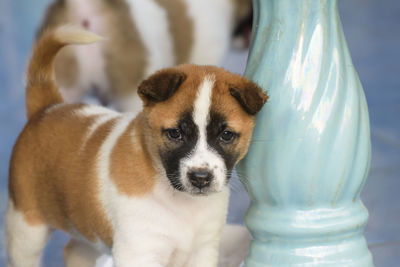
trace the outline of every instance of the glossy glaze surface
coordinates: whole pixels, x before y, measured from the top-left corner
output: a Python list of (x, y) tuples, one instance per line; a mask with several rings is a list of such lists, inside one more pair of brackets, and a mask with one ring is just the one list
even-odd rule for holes
[(252, 202), (246, 216), (246, 223), (255, 238), (245, 266), (372, 266), (372, 260), (362, 233), (369, 214), (358, 197), (368, 174), (370, 159), (370, 132), (367, 106), (362, 87), (353, 66), (342, 30), (335, 0), (324, 1), (304, 0), (254, 0), (255, 15), (252, 44), (245, 75), (255, 81), (269, 93), (270, 100), (258, 117), (250, 152), (238, 168), (238, 173), (250, 193)]

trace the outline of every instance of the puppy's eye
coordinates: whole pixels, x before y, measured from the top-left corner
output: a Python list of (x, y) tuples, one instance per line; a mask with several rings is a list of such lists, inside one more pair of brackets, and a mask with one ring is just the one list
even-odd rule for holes
[(219, 138), (222, 142), (227, 143), (228, 143), (232, 142), (235, 137), (235, 135), (232, 131), (226, 130), (224, 131), (223, 131)]
[(176, 141), (178, 141), (182, 139), (182, 134), (180, 130), (176, 128), (170, 128), (172, 129), (167, 129), (167, 135), (169, 139)]

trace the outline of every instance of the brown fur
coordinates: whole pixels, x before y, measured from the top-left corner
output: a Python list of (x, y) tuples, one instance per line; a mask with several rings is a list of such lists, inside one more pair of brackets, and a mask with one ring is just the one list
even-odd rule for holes
[(61, 96), (57, 88), (53, 82), (52, 73), (53, 75), (53, 62), (57, 53), (62, 47), (66, 45), (57, 40), (52, 32), (43, 33), (43, 36), (35, 48), (35, 52), (32, 57), (28, 70), (28, 81), (26, 91), (26, 97), (27, 115), (28, 119), (42, 109), (49, 106), (63, 101)]
[[(192, 111), (195, 99), (197, 95), (197, 91), (207, 72), (204, 70), (208, 67), (189, 65), (182, 65), (175, 68), (164, 69), (151, 76), (141, 84), (140, 89), (144, 84), (147, 87), (154, 88), (155, 92), (158, 88), (162, 88), (167, 78), (165, 76), (160, 79), (158, 74), (166, 74), (170, 76), (174, 76), (178, 74), (186, 77), (174, 93), (172, 97), (167, 98), (163, 101), (156, 104), (158, 105), (151, 105), (145, 106), (145, 113), (148, 114), (148, 121), (155, 124), (162, 123), (169, 126), (164, 126), (167, 128), (173, 127), (181, 114), (179, 113), (186, 111)], [(143, 98), (144, 102), (148, 100)]]
[(251, 13), (252, 7), (252, 1), (250, 0), (232, 0), (235, 7), (235, 21), (240, 22), (240, 21)]
[[(54, 71), (56, 81), (59, 86), (68, 89), (75, 87), (78, 81), (78, 76), (79, 68), (77, 60), (74, 51), (74, 47), (67, 47), (61, 51), (57, 55), (55, 60)], [(49, 6), (47, 10), (43, 21), (42, 26), (39, 30), (37, 35), (37, 39), (40, 39), (41, 37), (46, 31), (53, 30), (60, 26), (68, 23), (70, 19), (69, 10), (65, 0), (59, 0), (54, 2)]]
[(192, 19), (189, 16), (187, 8), (185, 4), (182, 0), (156, 0), (167, 12), (170, 28), (174, 43), (174, 49), (176, 61), (175, 64), (189, 63), (190, 55), (194, 42), (194, 27)]
[(153, 189), (155, 182), (154, 177), (156, 176), (156, 172), (152, 164), (152, 159), (145, 142), (142, 124), (140, 116), (139, 118), (131, 122), (130, 126), (126, 130), (121, 136), (117, 142), (112, 152), (110, 166), (111, 176), (119, 192), (120, 192), (129, 196), (141, 196)]
[(75, 87), (78, 80), (79, 74), (79, 68), (77, 60), (74, 52), (73, 47), (67, 47), (61, 51), (57, 56), (55, 62), (55, 78), (59, 86), (65, 89), (71, 89)]
[[(102, 0), (97, 2), (97, 17), (105, 27), (99, 34), (105, 37), (113, 42), (104, 42), (103, 49), (105, 60), (105, 69), (107, 78), (109, 82), (106, 95), (99, 95), (101, 102), (105, 104), (112, 100), (121, 99), (134, 92), (139, 84), (144, 78), (148, 55), (135, 24), (131, 17), (128, 5), (125, 0)], [(183, 0), (156, 0), (157, 3), (166, 10), (167, 15), (169, 22), (169, 27), (174, 44), (175, 64), (190, 63), (189, 61), (194, 43), (194, 24), (188, 12), (188, 8)], [(75, 53), (73, 48), (69, 48), (62, 51), (57, 57), (55, 64), (55, 76), (58, 84), (65, 89), (77, 90), (79, 74), (79, 68)], [(56, 0), (48, 9), (40, 31), (49, 28), (53, 29), (62, 24), (70, 23), (74, 24), (81, 23), (74, 19), (75, 10), (67, 6), (67, 1), (63, 0)], [(250, 0), (231, 0), (236, 14), (237, 19), (242, 16), (241, 13), (247, 13), (251, 6)]]
[(171, 97), (181, 85), (186, 78), (186, 73), (175, 71), (177, 70), (165, 69), (157, 72), (147, 79), (141, 83), (138, 89), (138, 93), (144, 103), (144, 105), (148, 105), (164, 101)]
[[(87, 106), (80, 104), (69, 105), (64, 104), (52, 80), (52, 63), (57, 51), (64, 45), (52, 32), (45, 33), (34, 50), (28, 73), (27, 100), (28, 122), (15, 144), (10, 164), (9, 195), (16, 209), (23, 213), (27, 222), (32, 225), (44, 224), (52, 228), (62, 229), (68, 232), (78, 231), (89, 240), (95, 242), (99, 237), (107, 246), (112, 246), (113, 230), (100, 200), (98, 164), (101, 147), (121, 116), (109, 120), (100, 125), (88, 138), (89, 127), (95, 122), (97, 115), (81, 115), (79, 111)], [(192, 111), (199, 87), (206, 75), (214, 76), (215, 82), (213, 91), (211, 108), (225, 115), (231, 128), (242, 135), (233, 149), (243, 157), (250, 141), (253, 117), (238, 99), (232, 96), (229, 90), (233, 85), (243, 91), (243, 95), (252, 94), (256, 101), (247, 101), (251, 109), (258, 109), (259, 102), (268, 99), (259, 87), (241, 76), (229, 73), (220, 68), (209, 66), (182, 65), (159, 72), (142, 83), (147, 86), (147, 90), (157, 94), (157, 88), (163, 88), (165, 81), (173, 80), (177, 76), (185, 79), (179, 79), (179, 84), (167, 98), (163, 97), (161, 102), (145, 106), (144, 111), (133, 120), (117, 141), (110, 155), (110, 176), (120, 194), (131, 196), (142, 196), (154, 189), (157, 173), (154, 163), (160, 160), (158, 154), (159, 149), (171, 145), (162, 133), (162, 129), (174, 127), (182, 112)]]
[(177, 89), (172, 96), (163, 101), (150, 104), (144, 106), (144, 112), (141, 113), (146, 143), (153, 160), (160, 161), (158, 151), (166, 149), (175, 144), (171, 144), (161, 130), (178, 126), (176, 124), (180, 117), (182, 112), (187, 111), (191, 111), (197, 94), (197, 89), (201, 82), (204, 73), (198, 68), (199, 73), (190, 68), (188, 64), (187, 68), (172, 68), (161, 71), (151, 76), (145, 81), (142, 84), (152, 85), (153, 90), (163, 86), (164, 79), (159, 79), (158, 74), (168, 74), (173, 76), (177, 73), (184, 74), (186, 78)]
[(96, 164), (96, 156), (103, 142), (115, 121), (110, 121), (99, 127), (87, 142), (83, 151), (78, 154), (87, 130), (87, 126), (91, 124), (94, 118), (81, 118), (73, 113), (82, 106), (68, 105), (59, 108), (48, 115), (41, 113), (31, 119), (19, 137), (14, 149), (10, 167), (10, 197), (13, 201), (16, 209), (23, 212), (28, 222), (32, 224), (45, 223), (52, 227), (70, 231), (72, 226), (84, 235), (88, 240), (95, 241), (98, 235), (107, 245), (112, 243), (112, 231), (98, 198), (98, 190)]
[(229, 91), (231, 95), (235, 98), (246, 112), (251, 115), (254, 115), (259, 112), (268, 99), (268, 96), (264, 93), (261, 90), (257, 85), (249, 81), (242, 81), (241, 83), (229, 85)]
[[(213, 91), (211, 109), (223, 115), (227, 120), (228, 124), (236, 132), (242, 134), (233, 149), (239, 154), (238, 161), (246, 154), (251, 138), (254, 125), (253, 114), (248, 113), (239, 101), (231, 95), (229, 89), (233, 84), (237, 88), (244, 91), (244, 94), (250, 93), (254, 94), (254, 102), (249, 102), (250, 108), (255, 110), (259, 108), (260, 101), (264, 104), (268, 97), (256, 84), (239, 75), (230, 73), (220, 68), (213, 66), (181, 65), (175, 68), (166, 69), (159, 72), (149, 78), (142, 84), (151, 84), (153, 88), (158, 88), (163, 87), (165, 80), (159, 78), (159, 74), (163, 74), (167, 73), (172, 76), (182, 72), (186, 78), (172, 96), (164, 101), (159, 102), (155, 105), (145, 105), (144, 112), (148, 127), (148, 132), (153, 134), (153, 144), (161, 144), (161, 149), (166, 149), (171, 143), (165, 140), (165, 136), (161, 135), (162, 129), (176, 127), (176, 123), (182, 112), (188, 111), (192, 111), (199, 87), (206, 75), (214, 76), (216, 82)], [(157, 154), (159, 148), (149, 145), (153, 155)]]
[[(111, 244), (112, 230), (97, 199), (97, 184), (95, 169), (95, 155), (112, 124), (106, 124), (101, 127), (109, 127), (99, 132), (95, 132), (80, 155), (73, 154), (78, 150), (87, 130), (87, 126), (91, 121), (90, 117), (79, 121), (75, 124), (77, 117), (74, 113), (81, 105), (54, 106), (62, 103), (62, 99), (52, 79), (52, 64), (59, 49), (67, 44), (58, 40), (68, 40), (72, 42), (88, 42), (81, 38), (89, 37), (77, 32), (73, 35), (64, 30), (58, 33), (45, 32), (39, 42), (35, 47), (28, 71), (27, 96), (27, 106), (28, 122), (18, 139), (14, 148), (11, 160), (9, 185), (10, 197), (16, 209), (22, 211), (28, 223), (33, 224), (40, 224), (45, 223), (51, 227), (63, 229), (67, 231), (71, 230), (71, 225), (78, 230), (90, 240), (94, 240), (99, 236), (106, 244)], [(51, 112), (45, 111), (50, 107), (56, 109)], [(85, 198), (84, 203), (80, 197)]]
[(110, 88), (114, 97), (124, 97), (128, 94), (135, 92), (139, 84), (144, 77), (144, 70), (146, 69), (147, 61), (146, 63), (147, 52), (140, 38), (140, 35), (130, 15), (130, 8), (124, 0), (109, 0), (107, 1), (98, 1), (102, 2), (106, 28), (104, 34), (112, 42), (108, 42), (104, 48), (104, 52), (106, 65), (106, 71), (109, 81)]
[(40, 39), (45, 31), (50, 30), (67, 23), (68, 20), (66, 2), (63, 0), (58, 0), (54, 2), (47, 8), (45, 16), (42, 23), (42, 27), (38, 30), (37, 38)]
[[(99, 33), (113, 42), (103, 42), (103, 48), (105, 60), (105, 71), (111, 92), (106, 95), (100, 95), (102, 101), (106, 103), (115, 98), (123, 97), (135, 91), (138, 85), (144, 76), (144, 71), (146, 67), (146, 56), (147, 52), (142, 42), (138, 31), (131, 17), (128, 4), (123, 0), (104, 0), (96, 2), (96, 10), (98, 18), (105, 27)], [(79, 67), (74, 47), (69, 47), (59, 52), (55, 61), (55, 77), (58, 85), (63, 88), (69, 90), (78, 90)], [(46, 30), (53, 30), (64, 24), (75, 24), (84, 22), (77, 22), (74, 17), (76, 10), (68, 5), (66, 1), (62, 0), (56, 0), (47, 10), (44, 20), (38, 34), (39, 39)]]
[(217, 82), (216, 88), (220, 90), (213, 90), (211, 109), (225, 117), (230, 128), (235, 132), (240, 134), (239, 140), (235, 140), (235, 144), (234, 151), (230, 152), (239, 152), (238, 161), (243, 158), (247, 151), (248, 146), (249, 146), (252, 134), (252, 130), (254, 126), (254, 122), (253, 117), (244, 110), (236, 100), (229, 93), (229, 84), (222, 84)]

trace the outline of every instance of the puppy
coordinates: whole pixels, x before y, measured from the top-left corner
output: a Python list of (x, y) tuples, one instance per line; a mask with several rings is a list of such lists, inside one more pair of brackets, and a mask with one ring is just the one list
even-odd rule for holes
[(55, 0), (48, 10), (43, 21), (39, 35), (44, 29), (53, 28), (65, 24), (80, 25), (111, 40), (83, 47), (70, 47), (62, 51), (57, 57), (55, 64), (55, 74), (57, 82), (61, 87), (61, 91), (65, 99), (70, 102), (80, 101), (85, 94), (91, 91), (100, 99), (103, 105), (111, 105), (119, 110), (135, 112), (139, 112), (142, 108), (142, 104), (136, 92), (140, 81), (161, 68), (170, 67), (186, 63), (219, 65), (228, 48), (235, 25), (243, 17), (250, 12), (251, 7), (250, 0), (114, 0)]
[(81, 104), (65, 104), (52, 79), (52, 63), (59, 49), (68, 44), (90, 43), (98, 40), (98, 36), (84, 30), (68, 27), (62, 27), (55, 31), (45, 33), (35, 48), (29, 67), (26, 97), (28, 121), (14, 147), (10, 165), (9, 190), (10, 197), (6, 217), (6, 229), (9, 267), (32, 267), (38, 265), (41, 252), (52, 230), (61, 229), (71, 235), (71, 240), (64, 250), (65, 266), (93, 266), (98, 256), (104, 253), (111, 253), (116, 267), (137, 266), (176, 266), (205, 267), (217, 265), (220, 233), (225, 221), (229, 191), (227, 185), (233, 166), (247, 153), (254, 124), (254, 116), (266, 102), (267, 97), (257, 85), (243, 77), (212, 66), (184, 65), (159, 71), (141, 83), (138, 92), (145, 108), (136, 117), (130, 113), (122, 114), (105, 108)]

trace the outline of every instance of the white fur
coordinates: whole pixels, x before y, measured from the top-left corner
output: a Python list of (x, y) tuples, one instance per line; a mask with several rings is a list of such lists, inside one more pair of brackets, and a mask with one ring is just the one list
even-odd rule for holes
[(114, 266), (113, 261), (110, 255), (106, 254), (104, 254), (96, 260), (96, 263), (94, 267), (112, 267)]
[(54, 36), (57, 40), (63, 43), (70, 44), (89, 44), (94, 43), (99, 41), (103, 38), (102, 37), (90, 31), (84, 30), (83, 28), (73, 25), (65, 25), (60, 27), (55, 31)]
[(63, 257), (65, 261), (65, 267), (93, 267), (97, 263), (97, 259), (101, 256), (100, 252), (88, 243), (87, 242), (74, 239), (71, 240), (68, 245), (68, 250), (64, 250)]
[(193, 116), (194, 122), (198, 125), (200, 132), (200, 139), (205, 137), (205, 129), (207, 125), (211, 103), (211, 98), (213, 86), (214, 86), (215, 78), (210, 76), (206, 76), (200, 86), (198, 90), (197, 97), (194, 104), (194, 109)]
[(86, 105), (79, 109), (76, 112), (76, 113), (83, 116), (89, 116), (108, 115), (116, 115), (121, 114), (110, 109), (104, 107), (92, 105)]
[(108, 121), (122, 115), (119, 113), (111, 110), (100, 106), (96, 106), (88, 105), (74, 112), (79, 116), (83, 116), (86, 117), (97, 116), (96, 120), (90, 125), (80, 148), (80, 151), (83, 151), (87, 143), (87, 142), (95, 131), (102, 125)]
[(66, 103), (57, 103), (59, 104), (55, 104), (45, 109), (45, 114), (49, 114), (58, 109), (59, 108), (60, 108), (66, 105)]
[(143, 107), (143, 104), (141, 100), (136, 91), (126, 96), (120, 97), (115, 99), (114, 106), (120, 110), (125, 111), (127, 111), (133, 114), (139, 114)]
[(112, 119), (116, 118), (118, 116), (112, 115), (102, 115), (104, 116), (100, 116), (94, 123), (90, 125), (82, 143), (80, 150), (83, 151), (83, 150), (86, 146), (87, 142), (96, 130), (102, 125)]
[(171, 190), (171, 186), (165, 182), (167, 177), (156, 177), (156, 184), (153, 191), (144, 196), (136, 197), (130, 197), (120, 194), (112, 181), (109, 168), (111, 151), (118, 139), (128, 126), (131, 118), (120, 119), (103, 144), (99, 153), (98, 166), (100, 189), (100, 198), (114, 230), (114, 244), (112, 252), (116, 266), (120, 267), (131, 266), (189, 266), (193, 267), (216, 266), (219, 237), (219, 232), (225, 220), (229, 189), (225, 188), (222, 192), (205, 197), (194, 197), (186, 193)]
[[(68, 49), (72, 49), (78, 62), (78, 82), (76, 85), (77, 88), (62, 88), (61, 92), (64, 98), (69, 102), (79, 102), (85, 93), (95, 86), (101, 91), (106, 91), (108, 88), (108, 80), (105, 71), (105, 64), (103, 48), (104, 46), (104, 42), (110, 40), (106, 40), (89, 45), (69, 47)], [(104, 26), (100, 10), (96, 6), (96, 0), (88, 0), (84, 1), (78, 0), (68, 0), (67, 3), (68, 7), (73, 11), (70, 20), (74, 25), (81, 25), (83, 20), (87, 20), (89, 23), (89, 30), (95, 33), (102, 35), (104, 34)]]
[[(64, 88), (60, 91), (68, 102), (79, 102), (87, 92), (94, 86), (103, 94), (107, 94), (109, 83), (105, 72), (104, 43), (113, 41), (107, 39), (107, 30), (102, 12), (97, 6), (98, 0), (67, 0), (68, 7), (75, 11), (69, 19), (71, 24), (81, 25), (83, 20), (89, 21), (89, 30), (106, 37), (104, 41), (89, 45), (66, 48), (73, 50), (78, 61), (79, 71), (78, 83), (72, 88)], [(233, 10), (234, 6), (231, 0), (183, 0), (187, 7), (188, 16), (192, 19), (194, 27), (193, 31), (194, 41), (189, 60), (185, 63), (220, 65), (229, 45), (233, 22)], [(170, 31), (170, 25), (167, 13), (155, 0), (127, 0), (133, 20), (140, 34), (140, 39), (143, 43), (147, 51), (145, 77), (162, 68), (175, 66), (176, 62), (174, 41)], [(114, 105), (123, 110), (136, 112), (142, 108), (141, 102), (137, 94), (125, 99), (115, 99)]]
[(219, 65), (229, 46), (230, 38), (232, 32), (233, 10), (234, 6), (231, 0), (185, 0), (188, 10), (189, 16), (193, 18), (194, 28), (194, 45), (191, 54), (190, 63), (203, 65), (204, 64)]
[(22, 213), (15, 209), (11, 200), (9, 200), (6, 216), (6, 244), (9, 257), (8, 260), (8, 267), (38, 267), (41, 259), (41, 253), (49, 237), (49, 229), (44, 225), (40, 225), (34, 226), (27, 223)]
[(209, 114), (211, 103), (211, 96), (214, 83), (214, 77), (206, 76), (199, 88), (198, 94), (194, 104), (193, 119), (199, 130), (199, 138), (194, 150), (189, 156), (181, 161), (181, 170), (184, 188), (192, 188), (190, 181), (188, 180), (187, 173), (193, 169), (205, 168), (212, 171), (214, 178), (211, 183), (210, 188), (211, 191), (220, 191), (226, 185), (226, 167), (223, 159), (218, 153), (208, 146), (207, 141), (207, 126), (209, 118)]
[(249, 246), (252, 238), (249, 232), (246, 227), (239, 225), (225, 225), (222, 232), (221, 237), (219, 257), (219, 267), (236, 267), (241, 266), (241, 264), (245, 259), (248, 253)]
[[(112, 151), (120, 137), (126, 130), (134, 118), (132, 114), (121, 115), (115, 112), (109, 112), (102, 108), (87, 106), (74, 112), (78, 116), (99, 116), (89, 130), (87, 140), (93, 131), (110, 118), (116, 117), (117, 121), (100, 148), (96, 166), (98, 171), (99, 191), (99, 199), (113, 228), (113, 247), (111, 252), (116, 267), (138, 266), (155, 267), (167, 266), (176, 267), (216, 267), (218, 259), (218, 249), (220, 232), (225, 222), (229, 193), (228, 187), (222, 188), (219, 193), (197, 197), (184, 192), (173, 190), (166, 176), (157, 176), (154, 189), (143, 196), (126, 196), (117, 190), (110, 173), (110, 160)], [(40, 252), (46, 243), (48, 235), (48, 229), (44, 226), (31, 226), (26, 223), (20, 213), (14, 210), (11, 201), (7, 217), (8, 248), (12, 259), (10, 267), (35, 267), (40, 258)], [(94, 242), (89, 242), (78, 231), (72, 231), (71, 235), (76, 243), (75, 249), (68, 255), (68, 266), (77, 262), (94, 262), (96, 256), (102, 253), (110, 254), (107, 247), (98, 239)], [(195, 109), (209, 109), (213, 79), (206, 78), (204, 83)], [(96, 265), (111, 264), (105, 256), (96, 260)], [(196, 114), (197, 123), (201, 123), (205, 127), (206, 117)], [(23, 263), (17, 260), (23, 258)]]
[(173, 42), (169, 28), (169, 22), (167, 17), (167, 13), (155, 0), (127, 0), (127, 3), (130, 4), (132, 17), (140, 34), (141, 39), (143, 42), (147, 51), (148, 57), (148, 64), (144, 75), (147, 76), (162, 68), (172, 66), (175, 64)]
[(116, 266), (188, 266), (192, 267), (216, 266), (219, 237), (219, 232), (225, 220), (228, 193), (227, 189), (221, 193), (206, 197), (191, 197), (185, 193), (177, 192), (173, 193), (161, 183), (157, 183), (155, 191), (143, 198), (131, 198), (119, 195), (109, 198), (113, 202), (108, 213), (113, 215), (113, 224), (115, 228), (113, 255)]
[[(239, 225), (232, 225), (228, 224), (223, 227), (219, 248), (219, 254), (218, 267), (236, 267), (243, 266), (244, 259), (247, 255), (251, 239), (251, 236), (249, 232), (246, 227)], [(98, 259), (95, 267), (114, 267), (113, 262), (111, 257), (104, 255)]]

